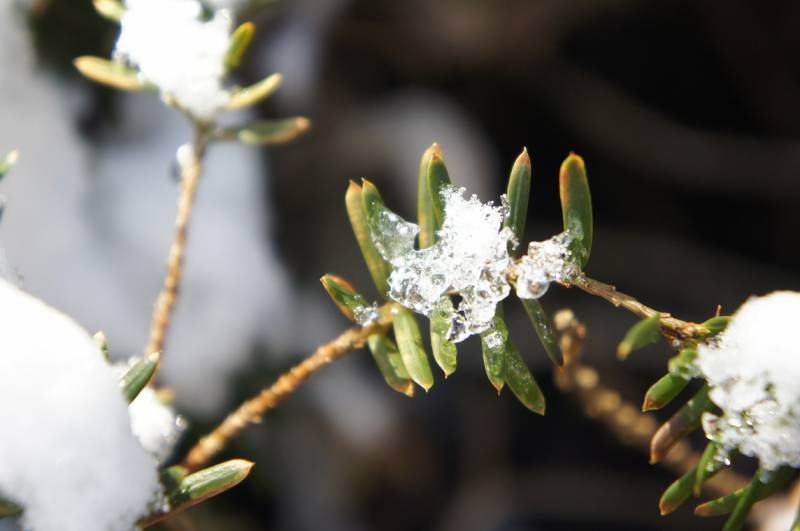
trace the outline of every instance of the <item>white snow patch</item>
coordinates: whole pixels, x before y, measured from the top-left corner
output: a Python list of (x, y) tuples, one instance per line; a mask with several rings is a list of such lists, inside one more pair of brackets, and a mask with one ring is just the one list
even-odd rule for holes
[(131, 432), (130, 416), (113, 368), (107, 364), (93, 339), (73, 320), (0, 279), (0, 424), (4, 427), (0, 441), (0, 493), (23, 506), (22, 526), (36, 531), (97, 529), (128, 531), (161, 497), (155, 462), (144, 450)]
[(773, 470), (784, 465), (800, 468), (800, 351), (796, 336), (800, 313), (800, 292), (778, 291), (762, 297), (754, 297), (745, 302), (733, 316), (727, 328), (721, 335), (698, 347), (697, 366), (711, 387), (710, 398), (723, 412), (722, 416), (705, 413), (702, 424), (708, 437), (716, 441), (726, 453), (737, 449), (743, 454), (757, 458), (764, 469)]
[(137, 68), (143, 78), (157, 86), (164, 97), (175, 99), (180, 106), (199, 119), (212, 120), (228, 100), (231, 94), (222, 84), (226, 73), (224, 59), (229, 46), (232, 22), (232, 14), (225, 9), (212, 12), (207, 20), (203, 19), (203, 7), (197, 0), (126, 0), (127, 9), (120, 20), (121, 30), (114, 53), (118, 59)]

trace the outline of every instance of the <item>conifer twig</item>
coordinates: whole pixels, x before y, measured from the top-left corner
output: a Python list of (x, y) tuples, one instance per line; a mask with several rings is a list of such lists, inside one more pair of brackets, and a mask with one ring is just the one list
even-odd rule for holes
[(392, 322), (396, 305), (388, 302), (379, 309), (380, 317), (370, 325), (353, 327), (347, 330), (333, 340), (322, 345), (311, 355), (282, 375), (271, 385), (263, 389), (259, 394), (243, 403), (211, 432), (200, 439), (187, 455), (181, 465), (190, 470), (196, 470), (206, 464), (248, 425), (260, 422), (263, 414), (274, 408), (284, 399), (291, 394), (305, 381), (321, 369), (350, 352), (363, 346), (371, 335), (385, 330)]
[(568, 287), (576, 287), (592, 295), (605, 299), (616, 307), (622, 307), (644, 319), (651, 317), (656, 314), (660, 314), (662, 326), (673, 331), (682, 337), (692, 337), (709, 332), (701, 325), (672, 317), (669, 313), (655, 310), (639, 302), (636, 298), (616, 290), (615, 286), (599, 282), (581, 274), (569, 282)]
[(197, 188), (202, 171), (202, 162), (210, 137), (209, 129), (201, 125), (197, 125), (193, 141), (184, 160), (179, 160), (181, 177), (177, 214), (174, 225), (174, 237), (169, 252), (167, 264), (167, 271), (162, 288), (155, 303), (152, 316), (148, 342), (144, 354), (162, 351), (166, 334), (176, 302), (182, 274), (188, 226), (191, 216)]

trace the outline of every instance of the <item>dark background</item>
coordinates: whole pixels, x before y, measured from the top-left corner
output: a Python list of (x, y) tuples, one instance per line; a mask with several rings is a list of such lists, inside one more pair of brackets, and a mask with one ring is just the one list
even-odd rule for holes
[[(533, 158), (534, 188), (527, 231), (530, 239), (543, 239), (561, 229), (556, 172), (570, 150), (585, 157), (594, 200), (595, 240), (588, 274), (682, 318), (700, 321), (713, 315), (719, 303), (728, 314), (751, 294), (798, 287), (797, 202), (800, 191), (800, 4), (795, 2), (697, 1), (690, 2), (471, 0), (353, 1), (337, 3), (281, 2), (259, 13), (257, 50), (270, 49), (272, 37), (286, 25), (312, 19), (319, 53), (314, 96), (262, 106), (264, 116), (305, 113), (314, 124), (312, 133), (292, 145), (269, 151), (264, 160), (277, 230), (272, 234), (297, 286), (312, 288), (324, 272), (340, 273), (365, 289), (371, 286), (348, 225), (342, 200), (348, 179), (370, 177), (401, 213), (411, 215), (416, 174), (400, 175), (385, 155), (392, 150), (391, 122), (383, 137), (359, 132), (351, 117), (409, 90), (432, 92), (460, 110), (487, 140), (487, 190), (501, 191), (514, 158), (525, 145)], [(512, 334), (548, 397), (547, 416), (529, 414), (507, 391), (498, 399), (484, 376), (476, 341), (461, 349), (458, 373), (411, 400), (382, 388), (392, 408), (388, 428), (375, 444), (360, 446), (343, 436), (334, 412), (325, 414), (306, 395), (308, 388), (347, 369), (377, 388), (382, 379), (365, 352), (354, 353), (320, 374), (229, 449), (227, 456), (252, 458), (258, 463), (251, 477), (232, 492), (193, 510), (173, 526), (178, 529), (585, 530), (719, 529), (721, 521), (696, 519), (688, 506), (665, 518), (658, 517), (657, 500), (675, 474), (648, 463), (645, 453), (622, 444), (600, 424), (585, 418), (576, 402), (553, 386), (548, 362), (518, 306), (507, 303)], [(570, 306), (589, 329), (586, 358), (599, 369), (603, 380), (637, 405), (649, 385), (663, 373), (669, 353), (665, 345), (649, 347), (624, 364), (615, 360), (614, 347), (634, 317), (581, 293), (554, 286), (543, 301), (548, 311)], [(70, 77), (70, 58), (87, 53), (106, 55), (113, 45), (116, 28), (93, 15), (88, 1), (38, 2), (31, 18), (42, 64)], [(94, 105), (79, 117), (80, 130), (90, 140), (114, 125), (115, 94), (86, 83), (81, 88), (92, 93)], [(253, 393), (289, 366), (286, 361), (259, 362), (243, 370), (230, 405)], [(254, 52), (242, 75), (243, 83), (263, 77), (263, 65)], [(222, 417), (195, 418), (185, 445)], [(339, 389), (358, 403), (358, 390)], [(336, 315), (333, 304), (321, 311)]]

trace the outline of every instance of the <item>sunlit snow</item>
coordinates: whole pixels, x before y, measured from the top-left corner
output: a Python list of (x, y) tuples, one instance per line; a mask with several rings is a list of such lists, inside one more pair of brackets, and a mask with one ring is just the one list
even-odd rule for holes
[(138, 69), (143, 78), (157, 86), (165, 98), (174, 98), (180, 107), (191, 113), (194, 117), (204, 120), (213, 119), (230, 97), (230, 93), (222, 84), (225, 73), (224, 58), (229, 46), (232, 21), (232, 14), (225, 9), (212, 12), (208, 19), (204, 18), (203, 6), (197, 0), (126, 0), (127, 8), (120, 21), (121, 29), (114, 53), (118, 59)]
[(800, 317), (800, 292), (779, 291), (762, 297), (752, 297), (734, 314), (727, 328), (719, 337), (699, 346), (697, 362), (698, 368), (711, 387), (710, 398), (724, 412), (719, 416), (708, 413), (704, 415), (703, 426), (707, 435), (718, 443), (725, 454), (737, 450), (743, 454), (757, 458), (764, 469), (773, 470), (783, 465), (800, 467), (800, 359), (800, 348), (795, 335)]
[(12, 499), (24, 508), (21, 522), (24, 528), (39, 531), (81, 531), (89, 529), (129, 531), (160, 497), (156, 462), (142, 447), (132, 432), (128, 407), (121, 392), (115, 370), (107, 364), (96, 343), (76, 322), (5, 281), (0, 279), (0, 424), (4, 427), (0, 441), (0, 496)]

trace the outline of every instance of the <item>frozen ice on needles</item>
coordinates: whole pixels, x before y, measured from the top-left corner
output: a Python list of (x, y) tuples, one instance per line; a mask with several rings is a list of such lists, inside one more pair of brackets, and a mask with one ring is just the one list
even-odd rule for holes
[(415, 312), (428, 316), (449, 306), (440, 303), (443, 297), (458, 295), (461, 299), (456, 308), (448, 311), (450, 320), (449, 341), (458, 342), (491, 328), (497, 304), (508, 296), (511, 290), (510, 277), (517, 278), (517, 294), (523, 298), (540, 298), (552, 281), (565, 281), (578, 270), (567, 247), (572, 239), (567, 232), (543, 242), (532, 242), (526, 255), (517, 262), (509, 253), (509, 248), (517, 245), (512, 229), (502, 226), (508, 211), (504, 196), (500, 205), (481, 203), (475, 195), (465, 199), (464, 189), (446, 185), (441, 192), (444, 209), (444, 219), (435, 244), (424, 249), (415, 249), (415, 240), (420, 228), (386, 209), (382, 209), (377, 222), (371, 228), (373, 240), (379, 252), (393, 266), (388, 281), (390, 298)]

